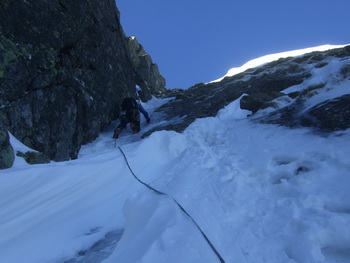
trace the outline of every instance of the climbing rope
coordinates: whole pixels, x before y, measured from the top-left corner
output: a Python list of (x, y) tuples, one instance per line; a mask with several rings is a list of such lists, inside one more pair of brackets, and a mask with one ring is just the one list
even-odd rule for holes
[(224, 259), (221, 256), (214, 246), (199, 226), (187, 211), (172, 197), (154, 188), (140, 180), (135, 174), (132, 169), (125, 154), (121, 148), (121, 147), (118, 146), (118, 148), (122, 154), (127, 165), (129, 170), (135, 179), (139, 182), (145, 186), (150, 190), (156, 193), (156, 194), (163, 195), (167, 196), (175, 202), (175, 203), (181, 210), (194, 224), (198, 229), (213, 251), (216, 255), (220, 261), (221, 263), (225, 263)]

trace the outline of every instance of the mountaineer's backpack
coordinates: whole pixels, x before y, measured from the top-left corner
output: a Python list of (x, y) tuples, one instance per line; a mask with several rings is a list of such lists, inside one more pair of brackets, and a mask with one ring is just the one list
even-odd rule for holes
[[(130, 121), (137, 119), (137, 117), (139, 113), (139, 109), (137, 101), (132, 97), (127, 97), (129, 98), (124, 98), (121, 105), (122, 110), (125, 111), (126, 116), (129, 120)], [(139, 117), (138, 118), (139, 120)]]
[(124, 98), (121, 105), (122, 110), (126, 111), (136, 109), (138, 110), (138, 105), (136, 100), (132, 97), (127, 97), (129, 98)]

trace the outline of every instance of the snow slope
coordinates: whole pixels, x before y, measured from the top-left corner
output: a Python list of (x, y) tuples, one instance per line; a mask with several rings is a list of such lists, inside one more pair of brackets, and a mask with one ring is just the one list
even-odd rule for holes
[[(134, 173), (142, 180), (168, 195), (159, 195), (151, 191), (133, 178), (120, 151), (115, 146), (111, 136), (115, 124), (101, 134), (95, 142), (82, 148), (79, 160), (30, 166), (17, 159), (13, 168), (0, 171), (0, 260), (5, 263), (73, 263), (80, 262), (91, 263), (102, 262), (145, 263), (168, 262), (211, 263), (219, 260), (194, 224), (176, 205), (172, 197), (192, 216), (226, 262), (273, 263), (321, 263), (350, 262), (350, 130), (324, 137), (314, 135), (307, 129), (290, 129), (278, 126), (254, 123), (246, 117), (249, 112), (241, 110), (238, 99), (220, 111), (216, 117), (198, 119), (181, 134), (170, 131), (157, 132), (142, 140), (127, 130), (123, 132), (116, 145), (122, 148)], [(155, 107), (165, 101), (155, 99), (144, 106), (150, 112), (153, 124), (160, 120), (160, 116), (152, 112)], [(17, 148), (24, 147), (12, 137), (12, 142)], [(153, 127), (152, 123), (147, 127), (143, 122), (143, 132)], [(349, 89), (345, 84), (337, 88)]]

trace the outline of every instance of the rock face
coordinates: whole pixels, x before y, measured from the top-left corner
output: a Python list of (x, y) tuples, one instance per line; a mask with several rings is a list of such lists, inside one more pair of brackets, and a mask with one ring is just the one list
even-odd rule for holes
[(325, 134), (336, 131), (341, 131), (350, 128), (350, 45), (342, 49), (337, 49), (326, 52), (312, 54), (308, 54), (302, 57), (293, 59), (297, 62), (305, 69), (309, 70), (311, 77), (307, 79), (301, 84), (286, 91), (269, 105), (272, 110), (268, 110), (260, 117), (256, 119), (262, 122), (282, 125), (293, 128), (304, 127), (309, 127), (315, 132)]
[[(180, 90), (168, 92), (170, 97), (176, 98), (161, 107), (157, 111), (164, 113), (168, 124), (156, 128), (155, 130), (167, 129), (181, 132), (197, 118), (215, 116), (217, 112), (228, 104), (244, 95), (240, 101), (241, 108), (252, 112), (251, 119), (262, 122), (283, 125), (293, 128), (300, 127), (309, 127), (316, 132), (326, 133), (343, 130), (350, 128), (350, 46), (344, 48), (306, 54), (304, 56), (284, 58), (230, 77), (225, 78), (219, 82), (204, 84), (198, 84), (186, 90)], [(336, 90), (345, 85), (349, 87), (349, 91), (345, 94)]]
[(302, 115), (301, 122), (301, 126), (311, 127), (315, 127), (321, 131), (326, 132), (338, 131), (343, 130), (350, 128), (350, 93), (336, 98), (331, 100), (326, 101), (313, 107), (304, 114)]
[(144, 101), (151, 99), (152, 94), (156, 95), (160, 95), (165, 92), (166, 82), (164, 78), (160, 73), (157, 65), (153, 63), (152, 59), (135, 37), (128, 37), (128, 45), (131, 55), (133, 66), (135, 70), (136, 79), (136, 83), (141, 89), (141, 99)]
[[(119, 104), (125, 96), (135, 95), (136, 89), (135, 84), (142, 82), (144, 76), (140, 74), (136, 77), (127, 40), (120, 24), (119, 13), (114, 0), (91, 0), (81, 1), (59, 0), (29, 0), (23, 1), (8, 0), (0, 2), (0, 110), (4, 117), (4, 122), (9, 131), (19, 140), (31, 148), (44, 153), (52, 160), (59, 161), (76, 158), (81, 145), (91, 141), (97, 137), (100, 131), (119, 115)], [(147, 76), (147, 69), (140, 71)], [(153, 63), (150, 68), (156, 68)], [(154, 86), (156, 91), (159, 86)], [(149, 81), (148, 77), (144, 81)]]
[(9, 137), (7, 129), (5, 127), (1, 121), (0, 119), (0, 169), (3, 169), (11, 167), (14, 161), (14, 151), (9, 141)]

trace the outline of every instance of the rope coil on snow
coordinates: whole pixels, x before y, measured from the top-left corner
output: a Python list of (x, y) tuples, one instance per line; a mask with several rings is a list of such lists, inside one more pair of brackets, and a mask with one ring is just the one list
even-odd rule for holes
[(195, 221), (185, 209), (172, 197), (168, 195), (167, 194), (157, 190), (149, 185), (140, 180), (135, 174), (132, 169), (125, 154), (121, 148), (122, 147), (118, 147), (118, 148), (122, 154), (127, 165), (129, 170), (135, 179), (139, 182), (145, 186), (150, 190), (160, 195), (164, 195), (167, 196), (172, 199), (181, 210), (194, 224), (198, 229), (213, 251), (216, 255), (220, 261), (221, 263), (225, 263), (224, 259), (221, 256), (215, 248), (208, 238)]

